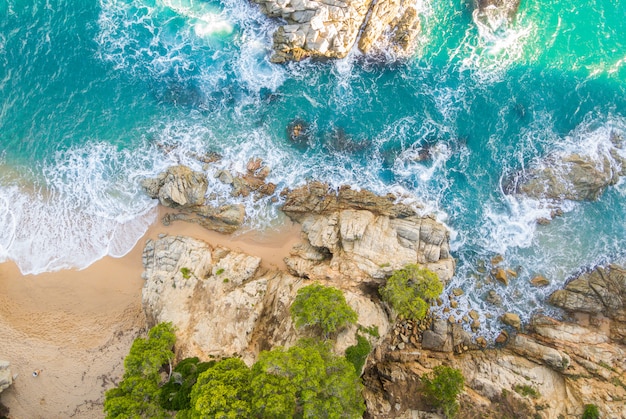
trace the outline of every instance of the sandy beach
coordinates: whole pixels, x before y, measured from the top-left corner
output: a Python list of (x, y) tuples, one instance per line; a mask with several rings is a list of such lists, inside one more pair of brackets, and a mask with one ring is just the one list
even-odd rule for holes
[[(12, 262), (0, 263), (0, 358), (10, 362), (12, 372), (18, 375), (11, 387), (0, 394), (0, 403), (9, 409), (8, 417), (16, 419), (45, 418), (103, 418), (102, 406), (104, 391), (118, 381), (123, 373), (123, 361), (134, 338), (145, 332), (147, 327), (141, 304), (142, 271), (141, 254), (147, 238), (155, 238), (160, 234), (185, 235), (204, 240), (214, 246), (220, 245), (261, 257), (267, 268), (284, 268), (282, 260), (299, 239), (300, 227), (286, 219), (282, 226), (261, 232), (254, 231), (230, 236), (208, 231), (194, 224), (178, 222), (166, 227), (159, 222), (155, 223), (130, 253), (121, 258), (105, 257), (82, 271), (68, 270), (37, 275), (22, 275)], [(41, 370), (37, 377), (32, 376), (34, 370)]]

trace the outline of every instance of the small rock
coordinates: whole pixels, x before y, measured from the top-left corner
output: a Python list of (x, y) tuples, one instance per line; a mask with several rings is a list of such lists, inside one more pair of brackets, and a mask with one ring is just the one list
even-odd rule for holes
[(397, 349), (402, 350), (406, 349), (405, 348), (405, 344), (404, 342), (400, 342), (397, 346)]
[(449, 315), (448, 322), (452, 324), (453, 322), (454, 324), (456, 320), (454, 316), (451, 315), (450, 317)]
[(475, 332), (480, 328), (480, 322), (478, 320), (474, 320), (471, 324), (470, 326), (472, 331)]
[(544, 287), (549, 285), (551, 283), (548, 279), (541, 275), (537, 275), (530, 280), (531, 285), (535, 286), (536, 287)]
[(517, 330), (521, 330), (521, 322), (520, 318), (517, 314), (508, 312), (501, 316), (500, 320), (505, 324), (513, 327)]
[(452, 294), (455, 296), (460, 296), (464, 294), (464, 291), (460, 288), (453, 288), (452, 290)]
[(487, 345), (487, 341), (484, 337), (480, 336), (476, 338), (476, 344), (481, 348), (485, 348)]
[(517, 277), (517, 272), (511, 269), (507, 269), (506, 272), (509, 275), (507, 276), (515, 277), (513, 278)]
[(493, 272), (492, 273), (492, 274), (496, 280), (500, 282), (506, 286), (508, 286), (509, 281), (508, 278), (507, 271), (501, 268), (499, 268)]
[(477, 311), (475, 310), (470, 310), (468, 314), (470, 315), (468, 316), (474, 320), (478, 320), (479, 319), (479, 315)]
[(491, 263), (494, 267), (495, 266), (502, 262), (504, 259), (502, 255), (496, 255), (491, 259)]
[(486, 301), (494, 305), (499, 306), (502, 304), (502, 297), (499, 296), (494, 290), (490, 290), (486, 298)]
[(504, 344), (508, 341), (509, 337), (508, 333), (507, 332), (503, 330), (494, 341), (498, 344)]
[(458, 302), (456, 300), (452, 300), (451, 302), (450, 300), (450, 307), (454, 309), (456, 309), (458, 306)]

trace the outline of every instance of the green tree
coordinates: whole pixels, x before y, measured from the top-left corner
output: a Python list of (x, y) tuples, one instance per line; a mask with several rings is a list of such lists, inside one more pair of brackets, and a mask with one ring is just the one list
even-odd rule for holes
[(360, 374), (362, 370), (366, 360), (372, 348), (370, 342), (363, 336), (357, 334), (357, 344), (349, 347), (346, 349), (345, 354), (346, 359), (353, 365), (357, 374)]
[(582, 419), (599, 419), (600, 415), (598, 407), (594, 404), (586, 404), (584, 407), (584, 411), (582, 417)]
[(365, 409), (361, 393), (362, 385), (352, 365), (344, 358), (332, 354), (329, 343), (316, 343), (310, 340), (300, 340), (297, 345), (287, 350), (279, 348), (261, 353), (258, 361), (253, 368), (252, 386), (253, 390), (252, 401), (253, 415), (263, 418), (352, 418), (361, 417)]
[(172, 323), (162, 323), (149, 330), (148, 339), (139, 338), (135, 339), (128, 355), (124, 361), (125, 372), (122, 380), (117, 387), (109, 390), (105, 393), (104, 410), (108, 418), (165, 418), (170, 417), (167, 411), (160, 406), (159, 401), (161, 376), (160, 371), (165, 364), (170, 364), (174, 356), (172, 349), (176, 340)]
[(197, 357), (185, 359), (179, 362), (174, 369), (169, 381), (161, 387), (160, 396), (160, 403), (163, 408), (170, 410), (184, 410), (190, 408), (190, 397), (191, 391), (196, 382), (199, 375), (214, 365), (216, 361), (204, 362), (200, 362)]
[(250, 397), (251, 371), (241, 359), (235, 358), (228, 358), (218, 362), (212, 367), (200, 374), (191, 392), (191, 407), (186, 411), (181, 411), (177, 417), (194, 419), (199, 418), (238, 418), (251, 416)]
[(296, 297), (291, 307), (291, 315), (297, 327), (319, 327), (324, 335), (326, 337), (344, 328), (350, 324), (354, 324), (358, 318), (356, 312), (348, 305), (342, 292), (336, 288), (323, 286), (319, 284), (313, 284), (299, 289)]
[(441, 365), (433, 369), (432, 378), (425, 374), (422, 378), (424, 389), (424, 394), (429, 404), (436, 408), (441, 408), (447, 417), (454, 417), (458, 411), (459, 407), (457, 397), (464, 388), (464, 378), (460, 370)]
[(380, 292), (383, 300), (390, 304), (393, 309), (405, 317), (416, 320), (420, 320), (424, 318), (428, 312), (429, 306), (425, 300), (436, 298), (443, 290), (443, 285), (435, 273), (427, 269), (411, 264), (399, 270), (395, 271), (387, 281), (386, 285), (380, 288)]

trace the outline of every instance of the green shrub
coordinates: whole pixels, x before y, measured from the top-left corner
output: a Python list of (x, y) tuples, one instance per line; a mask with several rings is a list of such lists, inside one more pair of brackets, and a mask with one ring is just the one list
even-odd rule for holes
[(436, 298), (443, 290), (443, 285), (435, 273), (425, 268), (413, 264), (408, 265), (404, 268), (394, 272), (387, 281), (386, 285), (380, 288), (380, 292), (383, 300), (390, 304), (392, 308), (404, 317), (416, 320), (420, 320), (424, 318), (428, 312), (429, 306), (425, 300)]
[(345, 354), (346, 359), (354, 366), (356, 373), (360, 375), (361, 372), (367, 358), (372, 348), (370, 343), (366, 338), (362, 336), (357, 334), (357, 344), (349, 347), (346, 349)]
[(186, 267), (182, 267), (180, 270), (181, 273), (184, 279), (188, 279), (191, 277), (191, 273), (190, 269)]
[(367, 327), (360, 326), (359, 325), (358, 330), (368, 334), (373, 337), (378, 338), (380, 337), (378, 326), (374, 325)]
[(513, 389), (519, 394), (523, 396), (527, 396), (536, 399), (541, 397), (541, 395), (538, 390), (531, 386), (527, 385), (516, 384)]
[(217, 268), (216, 275), (222, 275), (220, 274), (224, 273), (224, 269), (223, 268), (219, 268), (218, 270)]
[(355, 311), (348, 305), (342, 292), (336, 288), (323, 286), (319, 284), (312, 284), (298, 290), (297, 295), (290, 309), (292, 317), (295, 323), (296, 327), (318, 327), (326, 337), (356, 322), (358, 317)]
[(584, 407), (584, 411), (582, 417), (582, 419), (599, 419), (600, 415), (598, 407), (594, 404), (586, 404)]
[(161, 387), (160, 399), (160, 403), (163, 408), (170, 410), (183, 410), (190, 408), (190, 395), (192, 388), (195, 384), (199, 375), (214, 365), (216, 361), (204, 362), (200, 362), (197, 357), (185, 359), (179, 362), (174, 369), (168, 382)]
[(427, 401), (431, 406), (442, 409), (446, 417), (454, 417), (458, 411), (459, 407), (456, 397), (460, 394), (464, 387), (464, 378), (461, 371), (450, 367), (441, 365), (433, 368), (432, 378), (425, 374), (422, 378), (424, 389), (423, 391)]

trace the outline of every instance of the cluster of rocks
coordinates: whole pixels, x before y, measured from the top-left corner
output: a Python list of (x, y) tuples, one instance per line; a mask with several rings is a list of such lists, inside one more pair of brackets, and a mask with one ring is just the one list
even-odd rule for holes
[[(505, 412), (511, 412), (516, 417), (556, 418), (562, 416), (581, 417), (584, 404), (591, 403), (598, 405), (605, 417), (626, 418), (623, 402), (626, 398), (626, 349), (623, 332), (626, 321), (625, 311), (626, 269), (615, 265), (597, 268), (574, 279), (562, 289), (552, 294), (550, 301), (576, 315), (575, 320), (561, 321), (542, 315), (535, 315), (522, 333), (518, 316), (505, 314), (501, 320), (513, 327), (499, 336), (497, 348), (474, 350), (485, 346), (469, 341), (469, 335), (454, 334), (459, 325), (440, 319), (433, 319), (424, 331), (419, 327), (423, 339), (412, 339), (403, 348), (392, 346), (393, 351), (376, 350), (364, 374), (368, 415), (381, 418), (402, 417), (418, 417), (424, 403), (402, 389), (409, 388), (419, 392), (421, 374), (443, 363), (460, 369), (466, 379), (466, 389), (461, 401), (464, 411), (480, 412), (479, 417), (498, 418)], [(406, 329), (401, 321), (380, 348), (395, 344)], [(536, 392), (533, 397), (517, 392), (521, 388), (529, 388)]]
[(514, 20), (520, 5), (520, 0), (474, 0), (474, 5), (473, 18), (477, 25), (482, 25), (494, 32), (508, 27)]
[[(209, 183), (206, 175), (202, 172), (195, 171), (186, 166), (179, 165), (170, 167), (155, 178), (144, 179), (141, 184), (143, 188), (150, 197), (157, 199), (163, 206), (178, 210), (166, 214), (163, 218), (163, 223), (167, 225), (173, 221), (180, 220), (196, 223), (208, 229), (224, 233), (231, 233), (238, 229), (243, 223), (245, 218), (245, 207), (241, 204), (234, 204), (215, 206), (206, 204), (206, 197)], [(222, 182), (232, 186), (231, 196), (235, 197), (239, 196), (246, 197), (253, 193), (257, 199), (274, 194), (277, 185), (266, 181), (271, 169), (259, 158), (249, 160), (247, 164), (245, 174), (233, 174), (226, 170), (219, 170), (215, 176)]]
[(377, 2), (370, 0), (254, 0), (268, 17), (280, 18), (287, 24), (281, 25), (274, 34), (274, 54), (270, 60), (278, 63), (310, 57), (339, 58), (345, 57), (356, 43), (363, 53), (375, 51), (391, 51), (404, 56), (412, 54), (420, 28), (419, 12), (414, 3), (404, 0), (382, 0)]
[(285, 193), (285, 202), (282, 208), (287, 215), (302, 225), (303, 242), (295, 248), (285, 261), (291, 273), (298, 276), (314, 279), (334, 279), (344, 277), (356, 281), (373, 281), (379, 283), (394, 271), (410, 264), (418, 263), (435, 272), (445, 284), (454, 274), (455, 263), (450, 254), (449, 233), (446, 227), (431, 217), (418, 215), (414, 207), (394, 202), (398, 199), (393, 195), (382, 197), (365, 190), (358, 191), (346, 186), (333, 190), (325, 183), (313, 182)]

